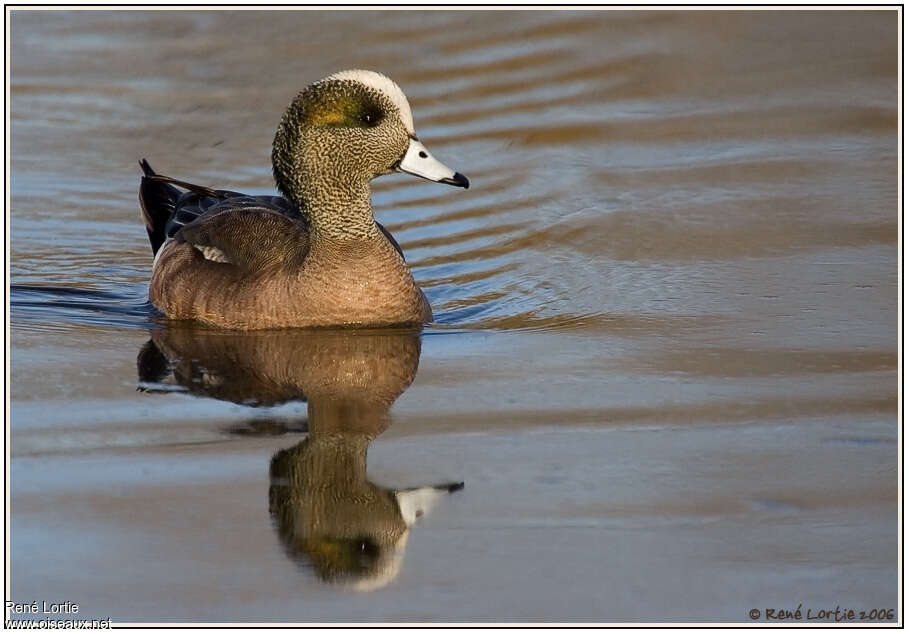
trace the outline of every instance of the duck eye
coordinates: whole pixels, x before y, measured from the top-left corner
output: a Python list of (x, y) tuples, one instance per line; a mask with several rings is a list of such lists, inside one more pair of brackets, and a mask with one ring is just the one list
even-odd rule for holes
[(378, 125), (382, 119), (382, 115), (381, 111), (375, 108), (368, 108), (361, 113), (360, 118), (361, 124), (365, 127), (374, 127)]

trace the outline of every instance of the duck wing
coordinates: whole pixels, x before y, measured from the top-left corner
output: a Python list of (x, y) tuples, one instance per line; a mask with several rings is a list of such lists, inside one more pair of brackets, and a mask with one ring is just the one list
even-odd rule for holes
[(145, 159), (139, 162), (143, 172), (139, 195), (143, 216), (154, 254), (168, 239), (191, 244), (207, 259), (234, 265), (244, 270), (253, 271), (278, 263), (290, 266), (301, 263), (308, 252), (309, 227), (304, 217), (289, 200), (278, 196), (253, 196), (227, 190), (216, 190), (155, 173)]
[[(233, 264), (250, 271), (279, 262), (289, 266), (300, 264), (308, 251), (309, 224), (294, 204), (280, 196), (253, 196), (227, 190), (216, 190), (155, 173), (147, 161), (142, 158), (140, 165), (144, 173), (140, 186), (139, 198), (152, 249), (155, 254), (166, 240), (171, 239), (192, 244), (208, 259)], [(375, 224), (403, 258), (403, 252), (391, 233), (380, 223)]]
[(233, 265), (250, 273), (276, 265), (292, 268), (301, 266), (309, 250), (309, 228), (302, 215), (293, 216), (286, 214), (270, 200), (276, 197), (240, 196), (227, 198), (210, 206), (194, 219), (183, 225), (178, 224), (180, 219), (176, 215), (170, 227), (175, 241), (189, 243), (201, 253), (206, 259)]

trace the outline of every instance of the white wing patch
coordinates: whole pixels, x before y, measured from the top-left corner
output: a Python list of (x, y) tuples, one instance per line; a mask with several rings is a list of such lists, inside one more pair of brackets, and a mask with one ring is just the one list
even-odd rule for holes
[(227, 256), (218, 248), (210, 246), (193, 245), (203, 256), (207, 260), (215, 262), (227, 263), (231, 263)]
[(383, 93), (396, 105), (400, 112), (402, 120), (408, 132), (412, 135), (414, 134), (414, 124), (411, 109), (405, 95), (401, 89), (394, 81), (382, 74), (373, 71), (359, 70), (343, 70), (320, 81), (339, 80), (351, 80), (359, 82)]
[[(207, 246), (193, 245), (194, 248), (200, 252), (205, 259), (216, 262), (233, 264), (223, 252), (215, 247)], [(154, 271), (162, 255), (168, 246), (173, 242), (173, 238), (168, 238), (161, 246), (155, 255), (151, 270)]]

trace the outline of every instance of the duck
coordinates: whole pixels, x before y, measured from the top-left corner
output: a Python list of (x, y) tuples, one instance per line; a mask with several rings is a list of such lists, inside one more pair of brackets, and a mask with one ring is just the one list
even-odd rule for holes
[(402, 89), (385, 75), (369, 70), (345, 70), (312, 83), (295, 97), (278, 124), (271, 155), (275, 184), (280, 195), (253, 195), (201, 186), (156, 173), (145, 158), (139, 161), (143, 173), (139, 189), (140, 207), (154, 257), (148, 300), (170, 320), (190, 320), (233, 330), (289, 328), (414, 326), (431, 322), (434, 316), (427, 298), (414, 279), (401, 248), (391, 233), (374, 218), (370, 197), (370, 182), (377, 177), (398, 171), (467, 190), (469, 179), (438, 161), (415, 135), (412, 110)]

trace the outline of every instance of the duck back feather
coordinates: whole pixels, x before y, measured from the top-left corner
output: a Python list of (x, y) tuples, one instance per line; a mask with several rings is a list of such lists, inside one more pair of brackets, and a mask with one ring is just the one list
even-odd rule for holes
[[(303, 214), (288, 200), (280, 196), (254, 196), (227, 190), (217, 190), (157, 174), (145, 158), (139, 161), (143, 174), (139, 190), (139, 199), (152, 250), (155, 255), (165, 241), (176, 236), (181, 229), (205, 216), (208, 212), (241, 211), (253, 209), (268, 209), (294, 220), (303, 220)], [(379, 229), (403, 258), (403, 251), (391, 233), (381, 223), (375, 222)]]

